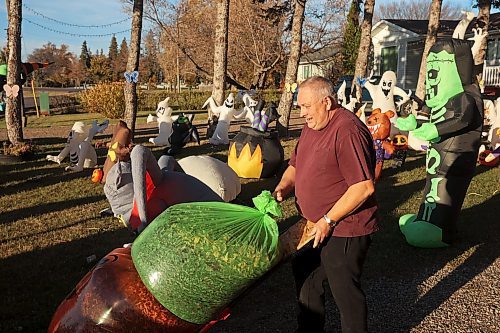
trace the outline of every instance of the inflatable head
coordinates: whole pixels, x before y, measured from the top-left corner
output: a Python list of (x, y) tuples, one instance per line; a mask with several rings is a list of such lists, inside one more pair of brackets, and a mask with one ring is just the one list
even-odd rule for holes
[(431, 48), (427, 58), (426, 67), (427, 74), (426, 79), (426, 104), (431, 108), (439, 108), (445, 105), (449, 99), (463, 92), (463, 85), (467, 85), (472, 83), (473, 60), (469, 42), (456, 39), (440, 40)]
[(371, 133), (374, 140), (385, 140), (390, 135), (391, 125), (390, 118), (394, 116), (394, 111), (388, 111), (382, 114), (379, 108), (373, 110), (370, 116), (366, 119), (366, 124)]
[(156, 111), (156, 113), (159, 120), (160, 121), (163, 119), (167, 119), (171, 117), (173, 109), (172, 111), (172, 109), (168, 104), (170, 97), (166, 97), (165, 100), (159, 102)]
[(395, 72), (391, 71), (387, 71), (383, 73), (383, 74), (380, 81), (379, 86), (383, 95), (386, 99), (390, 99), (393, 100), (393, 90), (396, 85), (396, 76)]
[(107, 174), (113, 165), (119, 161), (128, 161), (130, 157), (130, 148), (132, 140), (132, 134), (126, 123), (124, 121), (120, 120), (118, 124), (115, 127), (113, 135), (110, 143), (109, 144), (109, 148), (106, 160), (103, 168), (103, 172), (102, 183), (105, 183)]

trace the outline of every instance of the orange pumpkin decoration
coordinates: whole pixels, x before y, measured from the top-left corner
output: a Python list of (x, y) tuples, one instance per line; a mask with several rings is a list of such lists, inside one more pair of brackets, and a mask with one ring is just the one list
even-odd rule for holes
[(102, 169), (98, 168), (95, 168), (93, 172), (91, 178), (92, 182), (97, 183), (98, 183), (102, 180), (103, 174), (103, 173)]

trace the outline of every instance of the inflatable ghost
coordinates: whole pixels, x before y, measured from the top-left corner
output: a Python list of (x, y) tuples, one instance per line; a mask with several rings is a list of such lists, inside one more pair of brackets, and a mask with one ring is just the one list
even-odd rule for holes
[[(217, 106), (217, 105), (213, 97), (209, 97), (202, 107), (204, 108), (209, 105), (211, 112), (217, 116), (218, 120), (216, 128), (214, 133), (209, 140), (209, 144), (218, 145), (229, 144), (229, 139), (228, 134), (230, 123), (233, 118), (235, 110), (234, 107), (234, 96), (231, 92), (227, 98), (221, 106)], [(210, 117), (210, 111), (209, 113), (209, 119)]]
[(427, 176), (423, 199), (417, 214), (408, 214), (401, 217), (399, 221), (400, 228), (408, 243), (416, 247), (433, 248), (448, 246), (453, 241), (458, 217), (469, 185), (474, 173), (483, 123), (483, 103), (478, 85), (473, 82), (474, 78), (473, 70), (474, 64), (473, 56), (469, 42), (457, 39), (444, 39), (436, 42), (427, 56), (426, 91), (425, 106), (430, 112), (430, 121), (417, 128), (416, 118), (412, 115), (398, 120), (398, 128), (402, 130), (410, 130), (417, 138), (430, 141), (426, 159), (426, 170)]
[[(404, 90), (396, 86), (397, 79), (396, 78), (396, 74), (392, 71), (385, 71), (383, 74), (378, 85), (376, 85), (367, 80), (364, 85), (372, 98), (373, 102), (372, 109), (380, 109), (382, 113), (389, 111), (394, 111), (394, 117), (391, 117), (391, 123), (395, 124), (397, 117), (397, 106), (405, 103), (410, 100), (411, 90), (408, 95)], [(395, 101), (395, 96), (402, 97), (396, 104)]]
[(156, 117), (150, 114), (149, 114), (147, 119), (147, 123), (149, 123), (157, 121), (159, 130), (158, 136), (154, 138), (150, 138), (149, 141), (150, 142), (157, 146), (170, 146), (169, 139), (172, 133), (172, 125), (173, 121), (172, 116), (172, 108), (168, 104), (170, 97), (166, 97), (163, 101), (159, 102), (156, 111)]
[(57, 156), (47, 155), (46, 159), (60, 164), (69, 154), (70, 158), (70, 162), (72, 165), (65, 168), (66, 171), (81, 171), (85, 168), (93, 168), (97, 163), (97, 155), (93, 146), (92, 145), (92, 138), (98, 133), (102, 133), (107, 127), (110, 121), (106, 120), (103, 123), (99, 124), (94, 120), (90, 129), (88, 130), (83, 122), (75, 122), (68, 136), (67, 143), (62, 151)]
[(243, 119), (250, 124), (252, 124), (254, 120), (254, 115), (255, 109), (259, 102), (258, 100), (254, 100), (248, 92), (246, 92), (242, 94), (242, 100), (244, 104), (243, 108), (237, 112), (234, 113), (234, 118), (237, 119)]
[(344, 80), (340, 86), (337, 92), (337, 101), (341, 106), (346, 107), (347, 103), (347, 100), (345, 92), (346, 86), (346, 81)]

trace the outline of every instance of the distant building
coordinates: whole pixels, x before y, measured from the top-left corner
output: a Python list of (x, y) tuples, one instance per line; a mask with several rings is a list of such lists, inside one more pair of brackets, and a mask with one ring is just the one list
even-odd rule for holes
[[(379, 75), (388, 70), (396, 72), (399, 86), (405, 89), (415, 89), (417, 84), (420, 66), (427, 32), (428, 20), (405, 20), (385, 19), (375, 24), (372, 29), (372, 41), (374, 48), (374, 74)], [(500, 87), (500, 13), (491, 13), (487, 41), (487, 52), (483, 74), (486, 86), (493, 86)], [(438, 29), (438, 39), (452, 36), (454, 30), (460, 20), (441, 20)], [(465, 37), (466, 39), (473, 36), (472, 30), (475, 20), (470, 24)]]
[(333, 65), (333, 61), (336, 55), (340, 52), (340, 48), (337, 46), (327, 46), (317, 51), (304, 55), (300, 58), (297, 76), (297, 82), (301, 82), (308, 78), (313, 76), (318, 75), (324, 76), (329, 69)]

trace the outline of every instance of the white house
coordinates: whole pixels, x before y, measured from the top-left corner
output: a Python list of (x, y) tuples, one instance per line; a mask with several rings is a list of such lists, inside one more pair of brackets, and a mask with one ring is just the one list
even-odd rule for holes
[[(405, 89), (416, 89), (428, 24), (428, 20), (405, 20), (385, 19), (375, 24), (372, 29), (372, 41), (374, 49), (374, 74), (379, 75), (388, 70), (396, 72), (399, 86)], [(483, 74), (486, 86), (493, 86), (500, 87), (500, 13), (491, 13), (488, 32), (487, 53)], [(441, 20), (438, 31), (438, 39), (452, 36), (454, 29), (460, 20)], [(466, 33), (466, 38), (472, 36), (471, 29), (476, 21), (472, 21)]]
[(336, 55), (340, 52), (340, 48), (337, 46), (327, 46), (314, 52), (301, 56), (299, 63), (297, 77), (297, 82), (301, 82), (308, 78), (313, 76), (318, 75), (324, 76), (328, 70), (331, 65), (333, 65), (333, 61)]

